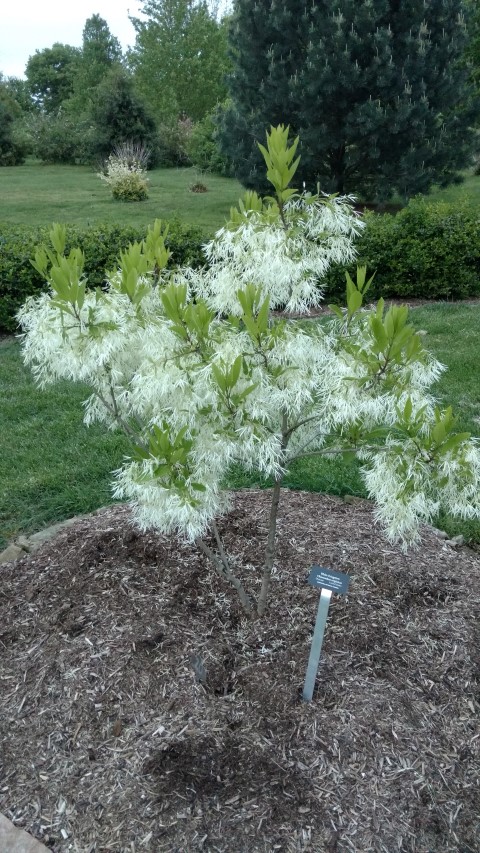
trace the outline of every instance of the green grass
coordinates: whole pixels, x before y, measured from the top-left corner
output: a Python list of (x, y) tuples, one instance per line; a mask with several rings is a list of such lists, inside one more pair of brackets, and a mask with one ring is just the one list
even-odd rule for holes
[[(433, 187), (425, 197), (428, 201), (435, 202), (446, 202), (452, 204), (458, 203), (480, 208), (480, 175), (474, 175), (471, 170), (463, 172), (462, 176), (463, 178), (462, 182), (458, 184), (453, 184), (445, 188)], [(399, 195), (394, 195), (387, 205), (387, 211), (390, 204), (397, 208), (403, 206), (404, 202)]]
[(177, 216), (184, 222), (199, 226), (207, 233), (212, 233), (224, 224), (231, 207), (245, 191), (236, 180), (206, 174), (202, 179), (209, 191), (205, 193), (192, 193), (189, 188), (199, 176), (193, 168), (171, 169), (157, 169), (149, 172), (150, 186), (149, 197), (145, 202), (127, 203), (113, 200), (108, 186), (97, 177), (92, 168), (83, 166), (44, 166), (37, 163), (28, 163), (23, 166), (0, 168), (0, 220), (14, 224), (48, 225), (54, 221), (72, 224), (86, 225), (101, 222), (120, 224), (148, 225), (157, 218), (170, 219)]
[(442, 201), (450, 203), (460, 203), (464, 202), (480, 208), (480, 175), (474, 175), (470, 173), (465, 173), (463, 183), (452, 185), (443, 189), (435, 188), (428, 194), (427, 199), (434, 201)]
[[(33, 161), (22, 166), (0, 168), (0, 220), (15, 224), (48, 225), (54, 221), (82, 225), (104, 222), (123, 224), (147, 225), (157, 218), (170, 219), (176, 216), (187, 223), (199, 226), (209, 235), (223, 225), (231, 208), (243, 193), (243, 188), (236, 180), (210, 175), (201, 176), (208, 189), (207, 193), (192, 193), (189, 188), (199, 176), (194, 168), (158, 169), (150, 171), (150, 192), (148, 200), (138, 203), (126, 203), (113, 200), (109, 189), (96, 175), (92, 168), (84, 166), (46, 166)], [(464, 183), (430, 193), (429, 199), (453, 202), (466, 200), (470, 204), (480, 206), (480, 177), (467, 174)]]
[[(82, 422), (82, 401), (89, 395), (86, 388), (63, 383), (44, 391), (38, 390), (21, 361), (19, 343), (7, 338), (0, 346), (0, 386), (2, 402), (0, 408), (0, 546), (21, 532), (31, 532), (53, 522), (79, 513), (88, 512), (111, 501), (111, 471), (118, 467), (127, 450), (127, 444), (122, 435), (106, 433), (99, 425), (86, 429)], [(458, 428), (480, 435), (480, 386), (478, 382), (478, 366), (480, 359), (480, 305), (440, 304), (416, 309), (410, 313), (414, 326), (427, 331), (426, 342), (429, 348), (449, 369), (437, 386), (437, 395), (442, 404), (451, 403), (459, 415)], [(295, 464), (285, 483), (292, 488), (341, 494), (363, 495), (363, 489), (357, 466), (336, 460), (309, 460)], [(480, 542), (480, 523), (461, 523), (441, 518), (440, 523), (452, 534), (461, 532), (472, 541)], [(256, 479), (239, 470), (232, 472), (231, 484), (237, 488), (256, 484)]]

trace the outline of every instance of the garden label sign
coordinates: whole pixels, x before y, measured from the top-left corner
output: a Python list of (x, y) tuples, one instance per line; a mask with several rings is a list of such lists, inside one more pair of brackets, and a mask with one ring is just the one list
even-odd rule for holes
[(311, 701), (313, 694), (320, 656), (325, 628), (331, 596), (333, 592), (343, 595), (347, 592), (351, 576), (340, 572), (313, 566), (307, 582), (314, 587), (320, 588), (321, 592), (315, 626), (304, 685), (303, 695), (304, 701)]

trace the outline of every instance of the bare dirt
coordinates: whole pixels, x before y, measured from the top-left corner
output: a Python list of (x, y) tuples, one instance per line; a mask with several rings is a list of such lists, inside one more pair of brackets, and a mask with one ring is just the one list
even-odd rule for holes
[[(34, 554), (1, 567), (0, 631), (0, 811), (57, 853), (257, 853), (311, 851), (318, 853), (476, 853), (480, 848), (480, 781), (477, 678), (480, 557), (468, 548), (453, 549), (431, 530), (424, 531), (420, 548), (406, 555), (383, 539), (367, 501), (348, 504), (338, 498), (284, 491), (279, 522), (279, 544), (268, 613), (263, 620), (248, 621), (237, 604), (234, 592), (224, 586), (194, 547), (133, 528), (128, 507), (115, 506), (79, 521)], [(234, 509), (219, 525), (250, 589), (258, 589), (258, 568), (267, 525), (269, 491), (248, 490), (236, 494)], [(313, 563), (351, 574), (348, 598), (333, 595), (314, 701), (303, 703), (301, 695), (319, 594), (306, 583)]]

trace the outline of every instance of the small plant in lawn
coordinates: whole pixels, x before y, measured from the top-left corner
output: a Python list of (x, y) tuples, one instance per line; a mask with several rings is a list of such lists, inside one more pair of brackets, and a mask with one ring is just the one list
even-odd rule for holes
[(141, 201), (148, 198), (148, 181), (146, 170), (149, 158), (149, 152), (145, 147), (134, 143), (124, 143), (116, 147), (105, 163), (103, 171), (97, 175), (110, 186), (114, 199), (123, 201)]
[[(390, 537), (406, 545), (417, 539), (419, 522), (431, 520), (441, 508), (467, 518), (480, 517), (480, 453), (477, 440), (456, 432), (452, 409), (439, 410), (429, 389), (443, 369), (424, 349), (421, 338), (407, 322), (407, 307), (385, 308), (382, 300), (370, 311), (361, 307), (370, 283), (361, 267), (355, 281), (347, 277), (347, 308), (336, 307), (330, 324), (302, 324), (277, 315), (279, 310), (302, 311), (320, 303), (318, 282), (333, 262), (348, 262), (354, 255), (354, 239), (363, 227), (348, 198), (297, 193), (290, 185), (299, 161), (295, 157), (298, 140), (288, 143), (288, 128), (278, 127), (267, 134), (267, 147), (260, 146), (274, 193), (265, 199), (250, 191), (231, 213), (231, 220), (206, 247), (210, 268), (168, 272), (164, 235), (157, 221), (144, 240), (121, 254), (119, 268), (108, 274), (109, 288), (95, 293), (86, 290), (79, 250), (65, 256), (64, 230), (58, 225), (51, 231), (52, 249), (38, 249), (34, 265), (50, 284), (50, 292), (28, 300), (18, 316), (24, 330), (23, 355), (41, 386), (66, 378), (88, 382), (93, 390), (85, 412), (85, 422), (100, 421), (108, 428), (121, 427), (132, 441), (131, 456), (116, 473), (115, 495), (132, 501), (139, 525), (194, 540), (221, 576), (235, 588), (246, 614), (264, 613), (275, 556), (276, 525), (283, 478), (293, 460), (320, 455), (356, 455), (361, 459), (364, 481)], [(216, 519), (229, 508), (229, 495), (223, 486), (231, 465), (239, 464), (273, 481), (269, 527), (260, 578), (247, 590), (221, 538)]]
[(204, 193), (208, 192), (208, 187), (203, 179), (203, 175), (202, 171), (197, 171), (195, 175), (194, 181), (190, 184), (189, 188), (190, 192), (195, 193)]
[(189, 187), (191, 193), (204, 193), (208, 192), (208, 188), (206, 184), (200, 179), (196, 179)]
[(113, 149), (112, 156), (124, 163), (130, 167), (145, 172), (148, 168), (151, 158), (151, 152), (149, 148), (142, 143), (135, 142), (130, 140), (115, 145)]

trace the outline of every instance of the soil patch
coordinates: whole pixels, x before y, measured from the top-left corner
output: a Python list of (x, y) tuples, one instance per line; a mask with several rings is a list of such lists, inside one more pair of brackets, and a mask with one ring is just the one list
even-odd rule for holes
[[(334, 497), (284, 491), (280, 512), (278, 551), (268, 612), (264, 620), (246, 620), (231, 590), (224, 586), (195, 548), (152, 533), (142, 534), (132, 526), (129, 508), (113, 506), (66, 529), (36, 553), (2, 567), (0, 614), (0, 811), (56, 853), (214, 853), (258, 853), (311, 851), (315, 853), (474, 853), (480, 849), (480, 807), (476, 683), (478, 674), (479, 556), (465, 548), (456, 550), (425, 528), (419, 549), (406, 555), (383, 539), (368, 502), (346, 503)], [(250, 589), (258, 588), (259, 546), (265, 539), (270, 493), (248, 489), (236, 494), (233, 510), (219, 525)], [(351, 574), (349, 598), (333, 596), (314, 702), (300, 701), (319, 595), (305, 581), (313, 563)]]

